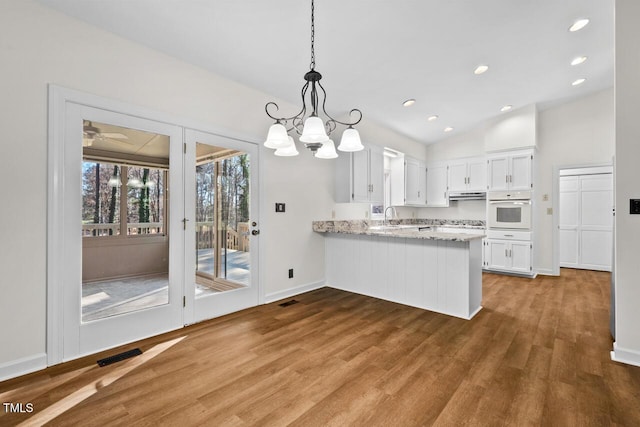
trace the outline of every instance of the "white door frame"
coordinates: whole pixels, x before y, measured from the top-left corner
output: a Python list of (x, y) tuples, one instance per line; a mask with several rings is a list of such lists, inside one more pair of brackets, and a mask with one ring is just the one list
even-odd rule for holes
[[(221, 129), (186, 118), (180, 117), (146, 108), (51, 84), (48, 88), (48, 146), (47, 217), (47, 333), (46, 347), (48, 367), (64, 361), (64, 305), (63, 294), (65, 273), (64, 268), (66, 255), (64, 248), (66, 244), (63, 232), (66, 220), (64, 202), (65, 190), (64, 144), (67, 109), (69, 104), (77, 104), (181, 127), (196, 129), (251, 143), (258, 144), (258, 138), (245, 135), (225, 129)], [(264, 287), (260, 284), (258, 305), (264, 303), (265, 298)], [(255, 272), (259, 278), (264, 278), (262, 268)], [(263, 249), (264, 244), (261, 240), (259, 250)], [(261, 284), (263, 280), (257, 280)], [(185, 249), (181, 248), (183, 254)]]
[(553, 167), (553, 179), (552, 206), (554, 207), (552, 216), (553, 228), (552, 236), (553, 240), (552, 245), (552, 275), (556, 276), (560, 276), (560, 253), (559, 230), (559, 211), (560, 193), (559, 189), (560, 175), (560, 170), (573, 169), (583, 169), (606, 168), (614, 169), (612, 163), (596, 163), (598, 164), (557, 165)]

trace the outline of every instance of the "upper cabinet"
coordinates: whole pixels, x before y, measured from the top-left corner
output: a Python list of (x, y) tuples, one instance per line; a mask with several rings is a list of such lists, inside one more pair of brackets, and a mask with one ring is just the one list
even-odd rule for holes
[(426, 169), (424, 163), (408, 156), (399, 156), (389, 160), (390, 169), (391, 189), (391, 205), (396, 206), (425, 206), (427, 195), (427, 184)]
[(521, 150), (517, 151), (493, 154), (487, 156), (487, 188), (489, 191), (520, 190), (531, 190), (533, 186), (532, 178), (533, 150)]
[(449, 200), (447, 191), (448, 183), (448, 173), (447, 164), (443, 163), (431, 164), (427, 166), (426, 181), (427, 179), (427, 190), (426, 205), (430, 207), (445, 207), (449, 206)]
[(487, 164), (484, 157), (477, 157), (475, 158), (461, 159), (449, 162), (449, 177), (448, 190), (451, 192), (482, 192), (486, 190), (487, 170)]
[(346, 153), (340, 154), (336, 161), (336, 171), (335, 194), (336, 202), (341, 203), (351, 202), (366, 203), (382, 203), (384, 199), (384, 161), (383, 152), (381, 148), (369, 145), (364, 150), (356, 152)]

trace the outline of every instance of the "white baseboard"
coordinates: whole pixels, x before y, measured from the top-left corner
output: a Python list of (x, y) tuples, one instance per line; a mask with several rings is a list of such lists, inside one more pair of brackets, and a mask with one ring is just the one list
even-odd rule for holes
[(541, 275), (552, 276), (557, 276), (553, 271), (552, 269), (536, 269), (537, 274)]
[(611, 353), (611, 359), (614, 361), (631, 365), (640, 367), (640, 352), (634, 350), (624, 349), (618, 346), (615, 341), (613, 345), (614, 349)]
[(297, 295), (314, 290), (327, 286), (324, 281), (316, 282), (307, 284), (271, 293), (265, 295), (265, 304), (266, 304)]
[(42, 353), (0, 364), (0, 381), (4, 381), (13, 378), (47, 368), (47, 358), (46, 353)]

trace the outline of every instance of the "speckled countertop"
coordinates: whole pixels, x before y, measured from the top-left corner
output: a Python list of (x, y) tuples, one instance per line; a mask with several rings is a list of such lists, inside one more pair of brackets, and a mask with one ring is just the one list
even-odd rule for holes
[[(334, 233), (362, 235), (384, 236), (404, 238), (457, 241), (464, 242), (483, 238), (485, 234), (485, 221), (459, 220), (419, 219), (404, 219), (402, 220), (390, 220), (384, 225), (382, 220), (342, 220), (312, 221), (313, 231), (323, 233)], [(423, 229), (428, 226), (433, 229)], [(448, 227), (452, 231), (446, 231)]]

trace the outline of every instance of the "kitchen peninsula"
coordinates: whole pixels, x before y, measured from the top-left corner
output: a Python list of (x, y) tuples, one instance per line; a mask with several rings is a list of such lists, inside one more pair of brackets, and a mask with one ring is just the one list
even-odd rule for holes
[(378, 221), (357, 220), (353, 221), (313, 221), (313, 231), (325, 234), (325, 273), (327, 286), (470, 320), (481, 310), (482, 290), (482, 239), (484, 235), (484, 224), (463, 221), (453, 222), (439, 221), (395, 220), (390, 226)]

